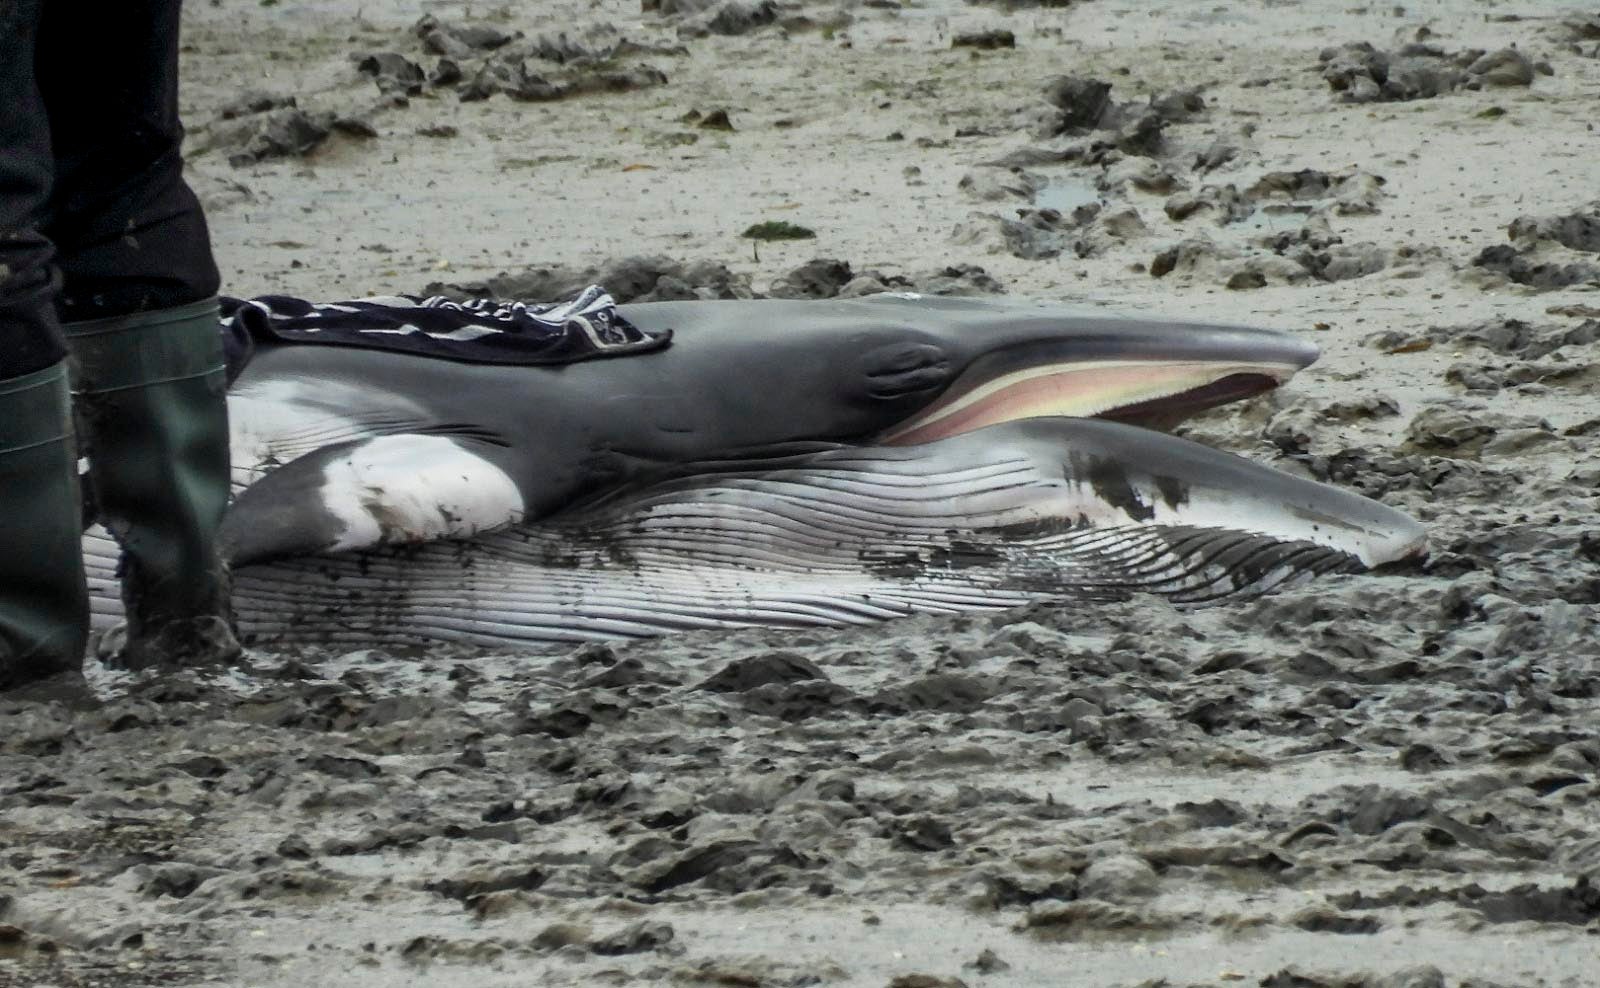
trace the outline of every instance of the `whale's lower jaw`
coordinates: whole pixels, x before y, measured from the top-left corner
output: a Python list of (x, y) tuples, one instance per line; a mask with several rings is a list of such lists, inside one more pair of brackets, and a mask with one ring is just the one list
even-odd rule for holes
[[(244, 567), (235, 572), (235, 607), (244, 636), (258, 643), (321, 642), (353, 644), (450, 641), (495, 645), (654, 636), (675, 631), (752, 626), (794, 627), (863, 624), (911, 614), (998, 609), (1044, 600), (1107, 600), (1148, 592), (1185, 606), (1253, 597), (1327, 573), (1356, 571), (1421, 553), (1421, 526), (1382, 505), (1168, 436), (1114, 423), (1053, 419), (1012, 423), (925, 446), (834, 450), (779, 468), (699, 476), (658, 485), (582, 513), (466, 539)], [(89, 553), (98, 590), (113, 591), (104, 544)]]
[(1022, 418), (1059, 417), (1093, 417), (1163, 428), (1173, 426), (1206, 409), (1262, 394), (1284, 384), (1301, 366), (1293, 363), (1234, 359), (1203, 360), (1089, 360), (1053, 364), (1046, 362), (991, 376), (994, 360), (957, 381), (941, 398), (903, 424), (885, 433), (878, 441), (888, 445), (909, 445), (931, 442)]

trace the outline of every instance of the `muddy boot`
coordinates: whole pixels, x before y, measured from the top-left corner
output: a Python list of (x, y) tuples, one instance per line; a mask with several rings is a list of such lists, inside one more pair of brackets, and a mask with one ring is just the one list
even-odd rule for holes
[(82, 510), (66, 366), (60, 363), (30, 374), (0, 382), (0, 690), (80, 672), (88, 632), (89, 608), (80, 544)]
[(89, 485), (98, 519), (122, 545), (122, 594), (128, 621), (126, 643), (114, 663), (127, 668), (229, 664), (241, 654), (233, 632), (226, 570), (218, 555), (216, 537), (229, 494), (229, 446), (222, 347), (215, 300), (168, 309), (63, 325), (78, 372), (76, 403), (81, 443), (89, 460)]

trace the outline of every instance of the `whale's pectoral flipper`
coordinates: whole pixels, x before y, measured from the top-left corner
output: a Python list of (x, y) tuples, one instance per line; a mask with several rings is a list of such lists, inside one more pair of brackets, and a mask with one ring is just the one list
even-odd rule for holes
[(232, 565), (241, 566), (292, 556), (341, 551), (480, 534), (521, 521), (525, 511), (524, 499), (514, 480), (495, 462), (501, 446), (475, 438), (407, 433), (367, 438), (325, 447), (282, 466), (242, 492), (230, 508), (221, 533), (223, 552)]

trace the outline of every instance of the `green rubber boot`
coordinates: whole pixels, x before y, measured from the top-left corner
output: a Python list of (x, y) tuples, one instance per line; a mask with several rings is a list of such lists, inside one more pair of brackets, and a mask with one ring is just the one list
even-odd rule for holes
[(126, 643), (112, 663), (126, 667), (215, 665), (235, 661), (241, 653), (233, 632), (227, 573), (217, 552), (217, 533), (227, 503), (230, 484), (225, 368), (215, 300), (175, 308), (63, 325), (77, 369), (76, 400), (80, 441), (89, 460), (89, 486), (97, 518), (122, 545), (122, 594), (128, 622)]
[(82, 508), (66, 365), (62, 363), (0, 384), (0, 690), (80, 671), (88, 632), (89, 608), (81, 550)]

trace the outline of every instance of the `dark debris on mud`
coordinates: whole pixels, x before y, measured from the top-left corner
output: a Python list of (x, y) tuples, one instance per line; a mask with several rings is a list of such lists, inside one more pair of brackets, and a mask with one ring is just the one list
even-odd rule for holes
[(459, 283), (429, 282), (422, 291), (426, 295), (445, 295), (458, 298), (502, 298), (541, 302), (571, 297), (589, 285), (603, 285), (618, 303), (668, 301), (766, 298), (809, 299), (848, 298), (888, 292), (957, 296), (972, 295), (988, 296), (1004, 293), (1004, 286), (978, 265), (958, 264), (910, 275), (873, 269), (856, 271), (846, 260), (815, 258), (777, 277), (762, 291), (755, 290), (748, 275), (734, 272), (725, 263), (709, 261), (684, 262), (657, 255), (620, 257), (594, 266), (540, 265), (478, 281)]

